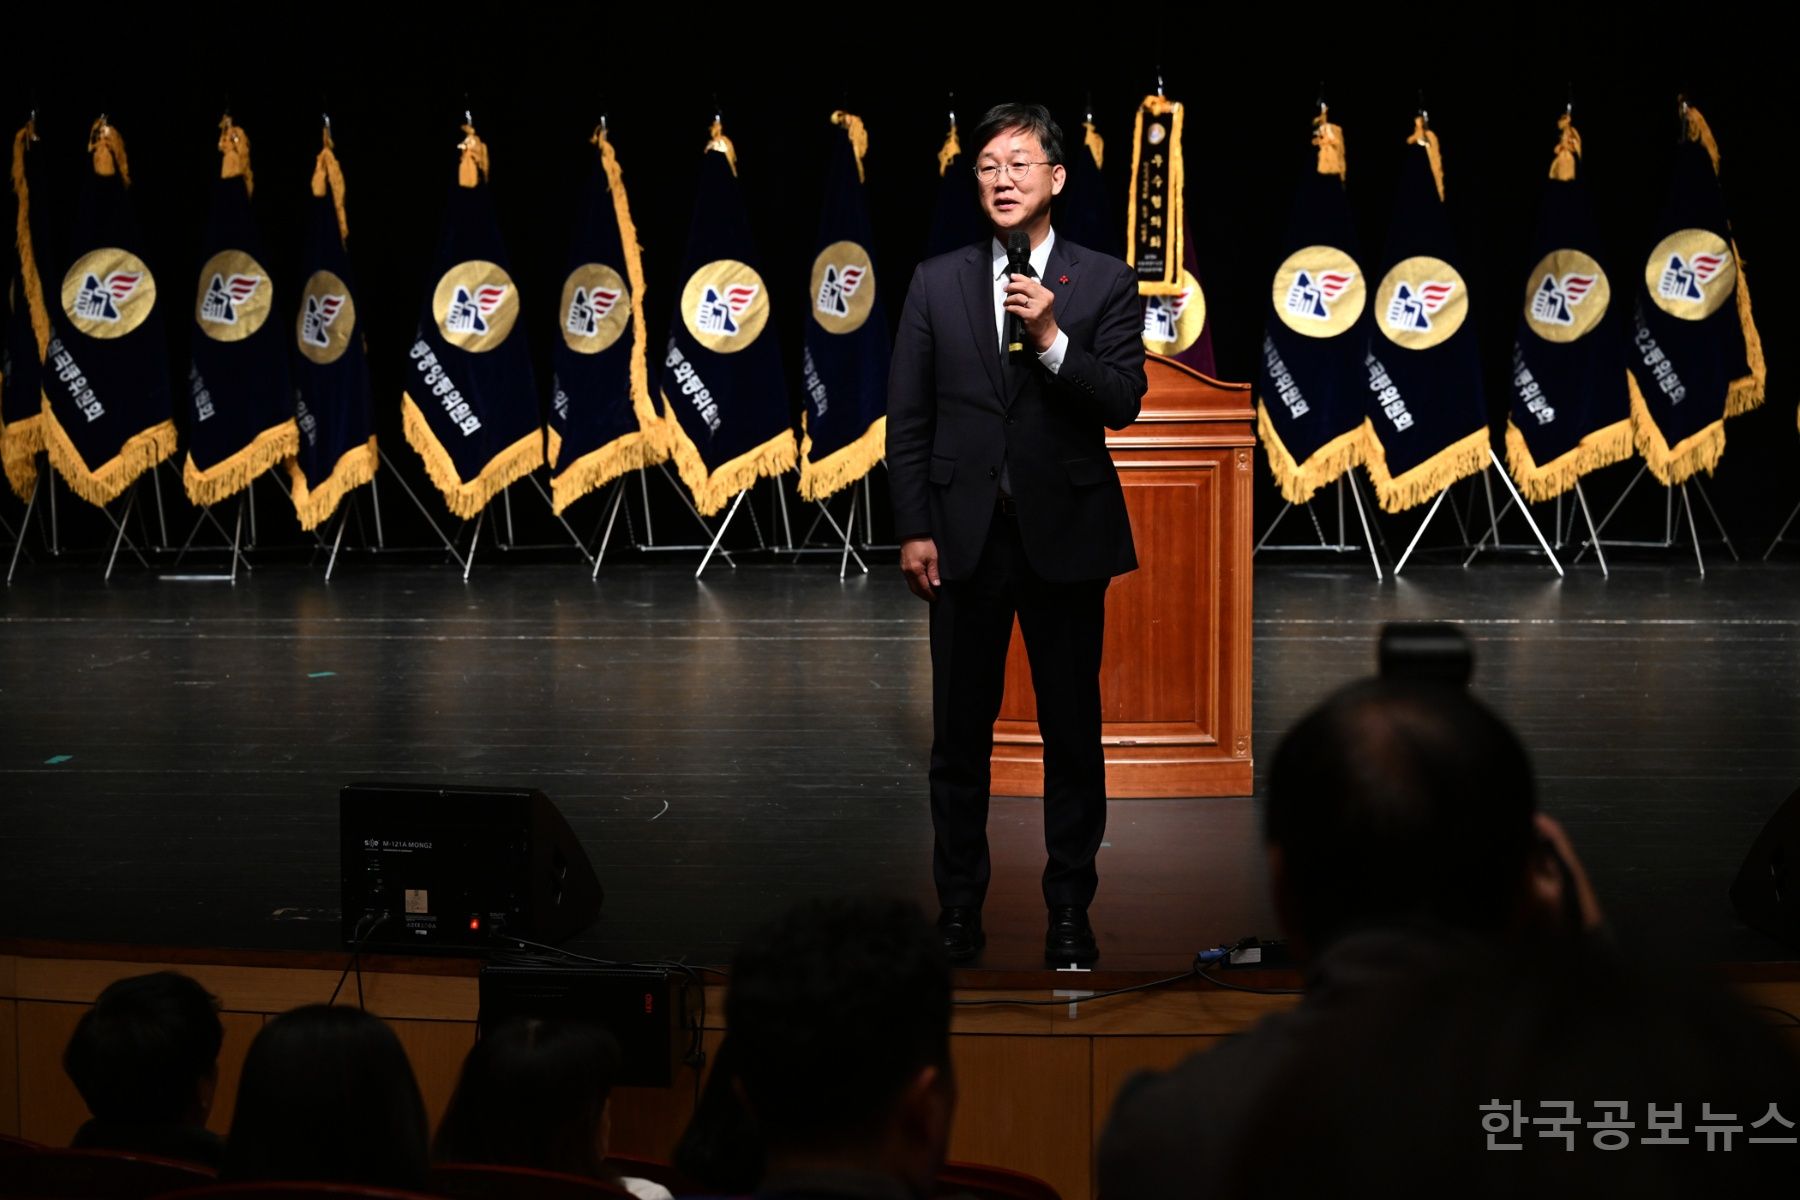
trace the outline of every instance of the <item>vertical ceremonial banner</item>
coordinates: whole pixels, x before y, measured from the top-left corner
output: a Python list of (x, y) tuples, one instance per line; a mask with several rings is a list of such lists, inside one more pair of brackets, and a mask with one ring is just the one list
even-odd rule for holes
[(1083, 125), (1084, 134), (1081, 145), (1068, 155), (1067, 176), (1063, 191), (1059, 197), (1055, 227), (1059, 237), (1067, 236), (1073, 243), (1119, 258), (1123, 258), (1123, 227), (1116, 207), (1107, 193), (1103, 173), (1104, 143), (1089, 114)]
[(1403, 155), (1395, 210), (1384, 255), (1381, 280), (1374, 293), (1366, 355), (1366, 407), (1370, 432), (1365, 463), (1384, 511), (1399, 512), (1428, 501), (1451, 484), (1482, 469), (1490, 462), (1490, 437), (1475, 328), (1468, 321), (1471, 297), (1457, 264), (1461, 261), (1444, 205), (1444, 179), (1437, 137), (1419, 116), (1407, 144), (1418, 148)]
[(604, 125), (590, 139), (599, 150), (583, 188), (557, 314), (559, 328), (554, 347), (548, 461), (552, 469), (552, 506), (556, 513), (622, 474), (666, 459), (667, 426), (657, 412), (649, 390), (642, 258), (617, 158)]
[(1128, 225), (1128, 251), (1138, 271), (1140, 294), (1143, 298), (1143, 341), (1146, 351), (1175, 359), (1209, 376), (1216, 372), (1206, 296), (1201, 286), (1185, 210), (1185, 172), (1182, 146), (1183, 106), (1160, 95), (1146, 96), (1138, 111), (1135, 125)]
[(535, 386), (524, 334), (516, 331), (521, 304), (488, 190), (488, 152), (471, 125), (464, 124), (457, 182), (450, 188), (442, 232), (416, 336), (409, 353), (408, 382), (402, 397), (403, 429), (454, 516), (473, 519), (503, 488), (543, 463), (544, 447)]
[(184, 478), (185, 492), (195, 505), (213, 505), (250, 486), (257, 476), (297, 453), (298, 435), (286, 371), (287, 352), (280, 320), (274, 320), (274, 289), (251, 209), (252, 178), (248, 135), (227, 115), (220, 124), (221, 169), (214, 186), (203, 239), (193, 315), (192, 359), (188, 376), (192, 406)]
[(0, 455), (8, 484), (21, 500), (31, 499), (37, 480), (36, 454), (43, 448), (41, 367), (50, 336), (49, 318), (42, 293), (29, 214), (30, 190), (28, 155), (37, 139), (33, 122), (29, 121), (16, 132), (13, 144), (12, 177), (16, 201), (14, 252), (7, 277), (4, 341), (4, 377), (0, 384)]
[(1644, 263), (1641, 285), (1634, 285), (1636, 300), (1632, 345), (1628, 353), (1631, 414), (1635, 443), (1653, 475), (1666, 486), (1678, 484), (1699, 471), (1712, 472), (1725, 448), (1724, 420), (1762, 404), (1766, 369), (1746, 284), (1718, 182), (1719, 152), (1710, 130), (1697, 108), (1683, 103), (1683, 137), (1676, 151), (1668, 195), (1654, 230), (1655, 242)]
[(50, 297), (50, 335), (43, 370), (43, 438), (49, 461), (75, 494), (95, 505), (109, 504), (146, 470), (169, 458), (176, 449), (165, 332), (158, 306), (158, 281), (142, 257), (143, 247), (128, 198), (129, 169), (122, 137), (104, 118), (94, 121), (87, 143), (92, 165), (79, 188), (56, 298)]
[(288, 463), (292, 497), (301, 528), (311, 530), (328, 520), (351, 489), (372, 481), (379, 462), (372, 412), (372, 396), (356, 284), (347, 250), (348, 225), (345, 204), (345, 180), (327, 123), (311, 179), (301, 273), (304, 282), (293, 329), (294, 417), (300, 434), (297, 454)]
[(1282, 256), (1274, 274), (1256, 390), (1259, 433), (1276, 486), (1289, 503), (1306, 503), (1322, 487), (1365, 459), (1368, 423), (1362, 407), (1364, 327), (1361, 323), (1367, 303), (1367, 283), (1356, 255), (1355, 231), (1345, 189), (1346, 165), (1344, 135), (1321, 108), (1311, 141), (1317, 153), (1303, 173), (1280, 246)]
[(682, 270), (683, 289), (672, 321), (659, 388), (673, 441), (673, 456), (701, 514), (710, 516), (763, 475), (779, 475), (795, 466), (797, 450), (791, 426), (779, 346), (769, 324), (771, 308), (764, 277), (758, 269), (748, 214), (738, 185), (735, 149), (716, 121), (703, 155), (695, 210)]
[(975, 146), (965, 157), (960, 143), (955, 116), (952, 112), (946, 137), (937, 154), (936, 159), (940, 180), (936, 193), (931, 224), (924, 256), (931, 257), (968, 246), (982, 239), (987, 232), (977, 192), (972, 159), (981, 149)]
[(1578, 177), (1581, 141), (1567, 114), (1558, 120), (1561, 135), (1543, 191), (1513, 353), (1510, 407), (1506, 436), (1509, 470), (1527, 500), (1538, 503), (1561, 495), (1587, 473), (1629, 457), (1632, 447), (1623, 353), (1623, 307), (1612, 305), (1612, 282), (1602, 265), (1601, 238), (1583, 182)]
[(805, 500), (821, 500), (864, 477), (885, 455), (887, 379), (892, 343), (872, 258), (872, 225), (863, 179), (867, 137), (861, 118), (839, 110), (830, 118), (844, 136), (834, 136), (808, 294), (808, 317), (804, 330), (802, 437), (798, 493)]
[(1183, 242), (1186, 234), (1181, 219), (1184, 183), (1182, 150), (1183, 106), (1159, 94), (1145, 97), (1136, 113), (1133, 138), (1133, 157), (1127, 217), (1127, 261), (1136, 268), (1140, 295), (1175, 295), (1182, 289)]

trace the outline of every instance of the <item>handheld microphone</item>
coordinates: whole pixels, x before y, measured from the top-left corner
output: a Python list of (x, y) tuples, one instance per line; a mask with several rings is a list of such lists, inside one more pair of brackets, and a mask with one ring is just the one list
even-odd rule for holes
[[(1009, 233), (1007, 245), (1009, 274), (1029, 274), (1030, 243), (1029, 235), (1023, 231), (1016, 230)], [(1023, 318), (1015, 312), (1008, 310), (1006, 316), (1006, 343), (1009, 354), (1022, 352), (1025, 347), (1025, 330)]]

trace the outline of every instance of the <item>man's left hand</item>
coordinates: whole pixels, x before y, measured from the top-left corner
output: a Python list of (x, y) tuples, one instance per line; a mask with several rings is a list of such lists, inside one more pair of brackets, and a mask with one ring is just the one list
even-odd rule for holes
[(1054, 313), (1054, 294), (1035, 279), (1016, 273), (1011, 275), (1005, 289), (1004, 310), (1023, 317), (1027, 341), (1033, 351), (1040, 354), (1049, 349), (1054, 342), (1059, 332)]

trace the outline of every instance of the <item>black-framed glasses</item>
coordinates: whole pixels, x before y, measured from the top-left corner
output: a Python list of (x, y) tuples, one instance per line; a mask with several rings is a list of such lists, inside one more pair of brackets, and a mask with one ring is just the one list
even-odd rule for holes
[[(1032, 167), (1040, 165), (1053, 165), (1046, 161), (1031, 162), (1027, 161), (1017, 161), (1005, 164), (1004, 169), (1012, 181), (1016, 183), (1024, 180)], [(974, 174), (983, 186), (993, 186), (998, 180), (1003, 166), (996, 164), (988, 164), (974, 168)]]

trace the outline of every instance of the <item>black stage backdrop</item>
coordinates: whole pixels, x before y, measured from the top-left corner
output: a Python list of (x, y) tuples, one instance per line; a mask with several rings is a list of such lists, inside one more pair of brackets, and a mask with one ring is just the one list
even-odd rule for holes
[[(45, 174), (33, 215), (53, 247), (92, 119), (104, 109), (127, 140), (135, 202), (168, 313), (172, 363), (187, 362), (188, 313), (210, 180), (218, 173), (217, 122), (226, 107), (252, 137), (256, 208), (289, 326), (321, 111), (329, 111), (348, 184), (348, 210), (381, 444), (442, 522), (441, 503), (399, 431), (399, 391), (466, 105), (492, 152), (492, 190), (510, 247), (539, 382), (545, 386), (572, 209), (593, 160), (589, 134), (606, 113), (644, 248), (650, 330), (667, 329), (706, 131), (716, 105), (735, 144), (788, 363), (797, 374), (813, 234), (835, 107), (865, 118), (877, 264), (891, 319), (927, 235), (950, 93), (966, 139), (986, 104), (1006, 98), (1040, 99), (1057, 113), (1072, 153), (1089, 100), (1107, 147), (1105, 176), (1122, 221), (1132, 112), (1161, 69), (1168, 95), (1186, 103), (1187, 204), (1225, 379), (1254, 378), (1275, 244), (1296, 173), (1310, 164), (1309, 125), (1320, 86), (1347, 138), (1350, 195), (1364, 247), (1381, 245), (1405, 139), (1421, 97), (1445, 146), (1448, 204), (1467, 263), (1491, 403), (1503, 407), (1536, 204), (1567, 99), (1587, 150), (1582, 166), (1626, 298), (1663, 192), (1682, 90), (1706, 113), (1724, 154), (1723, 182), (1770, 363), (1767, 404), (1728, 425), (1727, 452), (1710, 491), (1740, 544), (1760, 547), (1800, 494), (1800, 436), (1786, 379), (1797, 259), (1791, 231), (1791, 111), (1769, 21), (1732, 25), (1723, 11), (1704, 30), (1636, 32), (1622, 19), (1583, 25), (1572, 17), (1534, 39), (1503, 5), (1465, 7), (1450, 21), (1345, 25), (1344, 14), (1156, 22), (1133, 11), (1094, 31), (1063, 8), (1033, 26), (998, 8), (991, 23), (906, 5), (838, 11), (830, 38), (801, 11), (682, 9), (656, 21), (606, 6), (297, 7), (278, 24), (248, 8), (225, 24), (94, 5), (43, 11), (12, 33), (1, 95), (9, 134), (36, 107)], [(391, 542), (430, 537), (395, 489), (382, 492)], [(1640, 532), (1662, 523), (1661, 504), (1640, 497), (1631, 519)], [(1592, 499), (1606, 504), (1636, 461), (1595, 480)], [(1258, 469), (1259, 527), (1280, 501)], [(292, 524), (265, 519), (263, 542), (303, 538)]]

